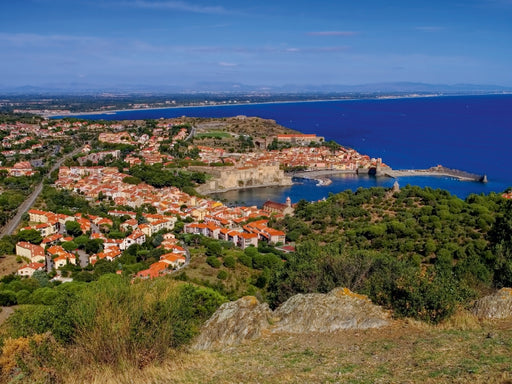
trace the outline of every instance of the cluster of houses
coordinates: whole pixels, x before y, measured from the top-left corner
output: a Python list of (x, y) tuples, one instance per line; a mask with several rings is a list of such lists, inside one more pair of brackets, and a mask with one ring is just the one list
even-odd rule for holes
[(284, 244), (286, 235), (284, 232), (268, 227), (268, 220), (259, 220), (248, 223), (241, 227), (231, 228), (218, 225), (215, 220), (205, 220), (205, 223), (187, 223), (184, 228), (185, 233), (202, 235), (213, 239), (231, 242), (236, 246), (244, 249), (250, 246), (258, 247), (258, 241), (264, 241), (275, 244)]
[[(82, 232), (88, 235), (90, 239), (100, 239), (104, 248), (99, 252), (88, 256), (85, 262), (93, 265), (100, 260), (112, 261), (121, 256), (122, 252), (134, 244), (143, 245), (149, 237), (162, 230), (172, 230), (177, 220), (176, 216), (160, 213), (143, 215), (142, 223), (137, 220), (137, 215), (134, 211), (113, 210), (108, 212), (108, 218), (90, 215), (86, 217), (79, 213), (72, 216), (33, 209), (28, 210), (30, 225), (20, 230), (36, 229), (43, 238), (41, 245), (36, 245), (22, 240), (16, 244), (16, 254), (29, 262), (18, 269), (18, 274), (22, 276), (30, 276), (37, 270), (57, 270), (68, 264), (84, 264), (84, 260), (77, 260), (77, 252), (63, 249), (63, 243), (72, 241), (73, 237), (65, 235), (66, 222), (73, 221), (79, 223)], [(281, 245), (285, 243), (285, 232), (268, 227), (268, 219), (261, 219), (272, 215), (281, 215), (293, 213), (291, 202), (288, 198), (286, 204), (267, 202), (261, 210), (255, 207), (228, 207), (218, 202), (209, 201), (205, 208), (206, 215), (200, 215), (200, 219), (186, 224), (184, 228), (185, 233), (197, 234), (220, 240), (228, 241), (243, 249), (252, 246), (257, 247), (260, 241)], [(144, 278), (152, 278), (167, 273), (186, 264), (186, 250), (180, 246), (172, 233), (167, 232), (163, 236), (163, 240), (159, 246), (166, 251), (158, 262), (154, 263), (146, 270), (138, 272), (137, 277)], [(100, 229), (112, 227), (114, 216), (123, 219), (119, 229), (127, 235), (121, 239), (109, 239)]]
[(11, 167), (0, 167), (0, 170), (5, 170), (8, 175), (11, 176), (15, 177), (24, 176), (32, 176), (35, 174), (35, 170), (34, 170), (32, 165), (31, 162), (27, 161), (21, 161), (16, 163)]
[[(60, 139), (64, 137), (59, 125), (49, 127), (47, 122), (42, 121), (41, 124), (29, 124), (18, 122), (12, 124), (8, 123), (0, 124), (0, 130), (9, 132), (9, 134), (0, 141), (1, 154), (7, 158), (13, 157), (17, 155), (31, 155), (43, 148), (43, 139)], [(29, 176), (32, 174), (16, 173), (12, 174), (9, 172), (10, 175), (15, 176)]]
[[(86, 263), (94, 264), (101, 260), (113, 261), (133, 244), (144, 244), (149, 237), (160, 231), (173, 229), (178, 216), (193, 219), (183, 228), (186, 233), (203, 235), (213, 239), (228, 241), (243, 249), (263, 241), (275, 244), (285, 244), (285, 232), (268, 227), (268, 218), (272, 215), (282, 216), (293, 213), (293, 207), (289, 198), (285, 204), (268, 202), (260, 209), (256, 207), (228, 207), (219, 202), (190, 195), (174, 187), (158, 189), (144, 183), (136, 185), (123, 182), (128, 175), (113, 167), (82, 166), (78, 167), (60, 167), (56, 186), (75, 191), (92, 202), (102, 198), (110, 199), (116, 205), (134, 209), (146, 204), (155, 208), (157, 214), (144, 214), (143, 222), (138, 221), (134, 211), (109, 211), (109, 217), (86, 216), (79, 214), (71, 216), (36, 210), (28, 211), (31, 225), (25, 229), (36, 229), (44, 239), (40, 246), (20, 241), (16, 246), (16, 254), (25, 258), (30, 262), (19, 269), (18, 274), (28, 276), (40, 269), (60, 268), (67, 264), (84, 264), (83, 257), (77, 257), (77, 252), (69, 252), (62, 247), (62, 243), (72, 241), (72, 237), (65, 235), (65, 223), (71, 220), (80, 224), (81, 230), (93, 239), (102, 240), (102, 251), (87, 256)], [(200, 147), (200, 156), (204, 163), (232, 161), (239, 166), (249, 167), (264, 164), (305, 165), (309, 167), (350, 169), (372, 160), (352, 150), (343, 148), (336, 151), (321, 147), (288, 148), (281, 151), (264, 151), (242, 154), (227, 160), (224, 150), (205, 147)], [(141, 149), (125, 158), (132, 165), (143, 162), (147, 164), (166, 162), (173, 158), (159, 153), (160, 142), (170, 139), (174, 142), (185, 139), (189, 132), (183, 127), (172, 139), (167, 135), (174, 122), (163, 121), (158, 123), (151, 136), (145, 134), (138, 136), (129, 133), (122, 124), (110, 127), (116, 132), (100, 133), (99, 140), (106, 143), (138, 145)], [(158, 276), (186, 264), (186, 250), (180, 247), (172, 234), (166, 232), (161, 247), (167, 252), (146, 270), (136, 275), (142, 278)], [(120, 150), (93, 152), (87, 145), (79, 161), (84, 164), (89, 161), (96, 164), (110, 155), (114, 159), (120, 158)], [(314, 142), (322, 142), (323, 138), (312, 135), (279, 135), (278, 140), (304, 145)], [(113, 226), (112, 217), (124, 217), (119, 229), (127, 234), (123, 239), (109, 239), (101, 229)], [(79, 122), (67, 123), (65, 129), (80, 129), (84, 123)]]
[[(200, 158), (206, 165), (218, 163), (231, 164), (236, 167), (255, 167), (265, 164), (278, 164), (288, 167), (303, 167), (309, 170), (332, 170), (355, 171), (361, 167), (370, 167), (379, 164), (385, 166), (380, 158), (371, 158), (366, 155), (362, 155), (353, 149), (341, 147), (333, 151), (329, 148), (325, 147), (297, 147), (285, 148), (280, 150), (262, 151), (237, 154), (227, 153), (222, 149), (200, 146)], [(314, 135), (277, 135), (280, 136), (290, 136), (293, 143), (299, 142), (304, 144), (317, 141), (318, 137)], [(307, 136), (302, 139), (295, 136)]]
[[(135, 212), (127, 211), (109, 211), (109, 217), (122, 217), (126, 220), (120, 225), (120, 229), (126, 233), (126, 237), (119, 239), (110, 239), (99, 230), (105, 227), (112, 227), (113, 223), (112, 219), (103, 217), (90, 215), (86, 218), (79, 213), (73, 216), (32, 209), (28, 211), (31, 225), (20, 230), (36, 229), (43, 238), (40, 246), (22, 240), (16, 244), (16, 255), (29, 260), (27, 264), (18, 269), (18, 274), (22, 276), (30, 276), (37, 270), (43, 269), (47, 271), (53, 269), (57, 270), (68, 264), (77, 264), (77, 254), (73, 252), (66, 251), (62, 245), (73, 240), (72, 236), (65, 236), (65, 225), (69, 220), (78, 222), (83, 233), (88, 234), (90, 239), (98, 239), (102, 241), (103, 251), (88, 256), (85, 262), (93, 265), (99, 260), (103, 259), (111, 261), (121, 256), (122, 252), (134, 244), (143, 245), (148, 237), (163, 229), (172, 230), (177, 219), (173, 217), (156, 214), (143, 214), (144, 223), (139, 224)], [(185, 249), (178, 245), (174, 235), (166, 233), (160, 246), (166, 250), (167, 264), (174, 268), (185, 263)]]

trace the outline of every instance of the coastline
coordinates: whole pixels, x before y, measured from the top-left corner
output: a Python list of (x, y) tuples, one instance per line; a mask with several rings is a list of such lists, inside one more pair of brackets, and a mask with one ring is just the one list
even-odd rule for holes
[(491, 93), (447, 94), (430, 94), (390, 95), (379, 95), (374, 97), (348, 98), (320, 99), (291, 100), (283, 101), (254, 102), (244, 103), (246, 102), (234, 103), (223, 103), (204, 105), (179, 105), (160, 107), (137, 108), (117, 109), (113, 110), (82, 112), (73, 113), (73, 112), (64, 114), (60, 113), (52, 114), (51, 112), (43, 114), (43, 117), (56, 119), (58, 118), (77, 117), (89, 115), (114, 115), (121, 112), (150, 111), (169, 110), (183, 108), (197, 108), (220, 107), (245, 106), (256, 105), (279, 104), (304, 103), (329, 102), (354, 101), (362, 100), (360, 101), (374, 100), (378, 101), (408, 99), (435, 98), (450, 97), (470, 96), (487, 95), (495, 95), (503, 93)]
[[(481, 180), (485, 175), (482, 176), (454, 169), (441, 168), (437, 170), (437, 166), (429, 169), (419, 169), (397, 170), (388, 169), (376, 177), (393, 178), (417, 176), (424, 177), (449, 177), (464, 182), (473, 182), (486, 183), (487, 180), (483, 181)], [(323, 170), (301, 171), (288, 174), (292, 179), (305, 179), (312, 180), (317, 182), (316, 186), (319, 187), (329, 186), (333, 181), (327, 176), (346, 175), (352, 175), (356, 176), (360, 175), (357, 171), (351, 170), (345, 170), (325, 169)], [(240, 191), (260, 188), (275, 187), (286, 187), (295, 184), (301, 184), (294, 181), (290, 184), (279, 182), (254, 185), (250, 186), (236, 187), (202, 191), (198, 190), (199, 193), (206, 195), (215, 194), (219, 194), (232, 191)]]

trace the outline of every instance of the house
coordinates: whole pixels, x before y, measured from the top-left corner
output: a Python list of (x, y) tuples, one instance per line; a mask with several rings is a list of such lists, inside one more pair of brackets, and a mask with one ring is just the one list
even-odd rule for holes
[(153, 226), (150, 224), (140, 224), (139, 226), (138, 224), (138, 229), (144, 233), (145, 235), (149, 237), (153, 235)]
[(186, 259), (183, 255), (175, 253), (167, 253), (169, 254), (165, 254), (160, 257), (160, 261), (169, 264), (173, 269), (178, 268), (184, 265), (186, 261)]
[(43, 271), (45, 267), (45, 263), (32, 262), (19, 268), (16, 275), (28, 277), (32, 277), (33, 273), (36, 271)]
[(16, 244), (16, 255), (20, 256), (25, 257), (31, 260), (31, 262), (45, 262), (45, 253), (43, 247), (26, 242), (22, 241)]
[(135, 219), (129, 219), (120, 225), (120, 227), (121, 231), (126, 232), (136, 230), (134, 229), (138, 228), (138, 221)]
[(133, 219), (137, 218), (136, 217), (136, 212), (130, 211), (111, 210), (108, 213), (109, 216), (117, 217), (128, 216)]
[(38, 232), (39, 231), (42, 237), (47, 237), (57, 233), (58, 231), (58, 226), (57, 222), (52, 224), (47, 222), (48, 223), (41, 223), (36, 225), (35, 228)]
[(108, 248), (107, 248), (102, 252), (92, 255), (89, 258), (89, 262), (94, 265), (98, 260), (100, 260), (104, 259), (108, 261), (112, 261), (116, 258), (121, 255), (121, 253), (120, 249), (116, 246), (112, 246)]
[(242, 233), (238, 236), (238, 240), (237, 244), (240, 248), (244, 249), (250, 246), (258, 247), (258, 235), (254, 233)]
[(54, 245), (62, 238), (62, 235), (58, 233), (56, 233), (54, 234), (43, 238), (42, 244), (45, 246), (49, 246)]
[(134, 244), (137, 244), (142, 245), (146, 240), (146, 236), (143, 232), (139, 230), (135, 230), (135, 231), (124, 239), (120, 245), (120, 250), (125, 250), (129, 247)]
[(286, 233), (282, 231), (271, 228), (267, 226), (269, 220), (260, 220), (249, 223), (243, 227), (246, 232), (250, 233), (254, 233), (258, 235), (258, 240), (264, 240), (270, 243), (274, 243), (275, 244), (280, 243), (284, 244), (286, 239)]
[(30, 162), (26, 161), (22, 161), (13, 165), (13, 166), (9, 172), (10, 176), (31, 176), (35, 173), (32, 168)]
[(68, 263), (76, 265), (76, 258), (73, 254), (65, 252), (67, 253), (65, 254), (60, 255), (53, 259), (54, 263), (54, 269), (58, 269), (64, 266)]
[(53, 257), (56, 256), (61, 255), (65, 255), (68, 253), (62, 246), (58, 245), (54, 245), (46, 249), (46, 252)]
[(47, 217), (48, 212), (43, 211), (34, 209), (30, 209), (28, 212), (30, 222), (47, 223), (48, 221), (48, 215)]
[(153, 278), (160, 276), (166, 273), (170, 264), (167, 263), (162, 261), (160, 261), (155, 263), (151, 264), (150, 268), (139, 272), (136, 275), (136, 277), (144, 279)]
[(267, 228), (267, 229), (263, 231), (263, 237), (270, 243), (276, 244), (280, 243), (281, 244), (285, 244), (286, 239), (286, 235), (285, 232), (281, 231), (271, 228)]

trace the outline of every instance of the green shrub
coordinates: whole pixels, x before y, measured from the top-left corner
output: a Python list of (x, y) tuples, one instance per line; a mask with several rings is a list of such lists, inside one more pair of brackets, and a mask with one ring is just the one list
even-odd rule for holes
[(31, 293), (27, 290), (21, 290), (16, 293), (17, 304), (29, 304), (31, 299)]
[(210, 266), (214, 268), (218, 268), (221, 266), (221, 262), (220, 261), (217, 257), (213, 256), (208, 256), (206, 259), (206, 263), (210, 265)]
[(246, 254), (241, 254), (238, 258), (238, 260), (239, 262), (247, 267), (252, 268), (253, 266), (253, 261), (252, 257)]
[(224, 270), (220, 270), (217, 276), (218, 279), (221, 280), (226, 280), (228, 277), (228, 273)]
[(0, 306), (9, 306), (17, 304), (17, 300), (16, 293), (12, 291), (6, 290), (4, 291), (0, 291)]
[(236, 264), (236, 261), (234, 257), (232, 256), (226, 256), (225, 258), (224, 256), (224, 261), (223, 263), (225, 267), (230, 268), (234, 268)]
[(262, 254), (259, 253), (254, 256), (252, 260), (253, 262), (253, 267), (256, 269), (270, 268), (270, 269), (278, 267), (282, 264), (281, 259), (276, 255), (272, 253)]

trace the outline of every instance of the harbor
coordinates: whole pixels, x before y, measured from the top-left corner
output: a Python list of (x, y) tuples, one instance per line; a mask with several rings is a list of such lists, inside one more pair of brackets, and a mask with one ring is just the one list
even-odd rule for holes
[(441, 165), (438, 165), (427, 169), (410, 169), (394, 170), (389, 167), (381, 167), (376, 174), (365, 168), (366, 169), (356, 171), (350, 170), (328, 169), (293, 172), (292, 177), (298, 179), (308, 179), (316, 181), (318, 186), (327, 186), (333, 182), (328, 176), (347, 175), (364, 175), (373, 174), (378, 177), (388, 177), (392, 178), (421, 176), (422, 177), (447, 177), (463, 181), (487, 183), (488, 181), (486, 174), (480, 175), (460, 170), (448, 168)]

